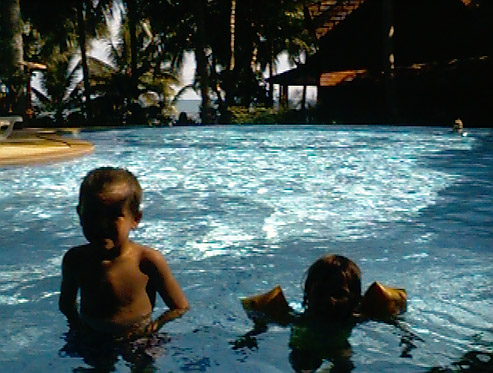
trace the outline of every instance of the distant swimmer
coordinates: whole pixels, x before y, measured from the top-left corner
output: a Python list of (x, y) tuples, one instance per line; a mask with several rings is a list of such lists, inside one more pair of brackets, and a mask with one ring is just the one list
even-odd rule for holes
[(463, 130), (464, 126), (462, 120), (459, 118), (457, 118), (454, 123), (453, 128), (453, 132), (455, 132), (462, 136), (467, 136), (467, 132), (464, 132)]

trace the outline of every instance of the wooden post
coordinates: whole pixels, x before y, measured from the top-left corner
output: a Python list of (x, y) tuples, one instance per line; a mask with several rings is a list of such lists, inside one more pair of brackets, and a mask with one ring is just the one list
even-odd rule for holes
[(393, 16), (393, 0), (383, 0), (383, 36), (384, 54), (383, 58), (384, 68), (384, 91), (387, 121), (393, 123), (397, 120), (397, 110), (396, 106), (394, 78), (395, 59), (393, 47), (393, 39), (395, 31), (395, 28)]
[(307, 86), (305, 85), (303, 85), (302, 98), (301, 107), (301, 111), (305, 111), (306, 109), (306, 102), (307, 90)]
[(281, 84), (280, 87), (280, 100), (281, 106), (284, 106), (287, 110), (289, 107), (289, 101), (288, 92), (289, 86), (284, 84)]

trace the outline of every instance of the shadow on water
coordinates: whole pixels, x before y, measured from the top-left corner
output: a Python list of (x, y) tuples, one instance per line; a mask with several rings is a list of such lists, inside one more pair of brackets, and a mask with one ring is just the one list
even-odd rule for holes
[(489, 181), (493, 179), (493, 169), (491, 165), (493, 161), (493, 134), (477, 138), (476, 144), (472, 149), (464, 150), (452, 149), (441, 151), (423, 161), (429, 167), (436, 170), (445, 171), (450, 175), (455, 175), (456, 181), (451, 185), (438, 193), (443, 198), (447, 198), (448, 203), (436, 204), (429, 206), (421, 212), (424, 216), (435, 220), (438, 218), (452, 220), (449, 222), (455, 225), (454, 230), (461, 232), (472, 228), (475, 235), (491, 237), (491, 232), (488, 228), (488, 223), (492, 223), (486, 208), (492, 205), (493, 186)]
[(166, 344), (170, 341), (170, 337), (164, 333), (158, 333), (130, 341), (115, 341), (114, 339), (82, 333), (71, 329), (64, 337), (66, 344), (58, 353), (62, 357), (81, 358), (90, 367), (78, 367), (73, 369), (74, 372), (84, 372), (88, 371), (107, 372), (117, 371), (116, 366), (121, 357), (126, 362), (132, 372), (155, 372), (157, 369), (154, 364), (155, 360), (166, 352)]
[(450, 367), (434, 367), (427, 372), (432, 373), (438, 373), (461, 372), (493, 372), (493, 352), (479, 351), (472, 350), (467, 352), (457, 361), (452, 363)]
[(387, 322), (387, 324), (395, 326), (397, 333), (400, 337), (399, 347), (401, 347), (401, 351), (400, 358), (412, 358), (412, 351), (417, 348), (416, 342), (424, 342), (424, 340), (407, 327), (408, 326), (399, 320), (398, 319)]
[(459, 358), (453, 362), (448, 367), (440, 366), (431, 367), (428, 371), (428, 373), (441, 373), (464, 372), (477, 372), (482, 373), (493, 372), (493, 343), (484, 339), (484, 336), (481, 332), (472, 336), (470, 350), (466, 352)]
[[(331, 325), (331, 331), (323, 330), (294, 324), (291, 325), (291, 332), (289, 344), (290, 350), (288, 358), (290, 364), (294, 371), (298, 372), (307, 371), (314, 371), (320, 367), (324, 361), (328, 361), (332, 366), (330, 371), (335, 372), (351, 372), (355, 367), (351, 360), (352, 350), (351, 346), (346, 338), (340, 338), (341, 334), (345, 336), (349, 334), (347, 329)], [(231, 343), (233, 350), (252, 349), (258, 349), (257, 336), (268, 331), (268, 327), (267, 323), (256, 321), (253, 329), (248, 332)]]

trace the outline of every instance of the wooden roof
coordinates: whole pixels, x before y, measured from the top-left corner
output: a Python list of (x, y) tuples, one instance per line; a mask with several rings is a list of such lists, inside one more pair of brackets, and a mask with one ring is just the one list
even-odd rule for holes
[(315, 55), (308, 57), (306, 64), (287, 72), (270, 78), (269, 82), (287, 85), (311, 85), (332, 86), (363, 75), (362, 70), (383, 71), (388, 61), (389, 52), (384, 42), (385, 36), (384, 29), (384, 6), (389, 3), (392, 7), (392, 24), (394, 31), (391, 43), (391, 49), (394, 54), (396, 68), (410, 66), (416, 63), (425, 63), (492, 54), (488, 52), (493, 44), (493, 33), (488, 25), (480, 25), (471, 11), (480, 4), (481, 0), (394, 0), (386, 3), (386, 0), (326, 0), (314, 2), (306, 7), (305, 14), (308, 21), (319, 40), (319, 50)]
[(343, 1), (339, 0), (326, 0), (324, 1), (318, 1), (308, 5), (306, 14), (308, 18), (308, 21), (316, 38), (319, 39), (334, 28), (338, 24), (346, 18), (351, 12), (359, 7), (365, 0), (347, 0)]
[(324, 87), (328, 87), (335, 86), (339, 84), (345, 82), (353, 81), (356, 77), (364, 75), (368, 71), (363, 69), (358, 70), (350, 70), (342, 71), (326, 72), (321, 74), (319, 81), (319, 86)]
[(289, 70), (271, 77), (266, 80), (270, 83), (284, 85), (289, 85), (294, 86), (298, 85), (302, 86), (304, 85), (317, 86), (319, 82), (319, 77), (317, 72), (306, 68), (303, 64), (297, 67), (297, 68)]
[[(306, 6), (306, 10), (305, 14), (309, 25), (317, 40), (320, 39), (329, 32), (355, 10), (359, 8), (366, 0), (319, 0)], [(472, 0), (460, 0), (464, 5), (469, 6), (475, 2)]]
[(366, 74), (367, 70), (363, 69), (355, 70), (335, 71), (322, 73), (320, 76), (312, 71), (301, 66), (297, 68), (290, 70), (267, 79), (268, 82), (276, 84), (296, 86), (297, 85), (301, 86), (306, 85), (310, 86), (331, 87), (344, 82), (349, 82), (356, 78)]
[[(485, 54), (490, 44), (487, 40), (492, 37), (478, 23), (466, 7), (464, 0), (395, 0), (390, 2), (392, 15), (391, 22), (394, 32), (391, 38), (386, 35), (385, 24), (391, 20), (385, 18), (386, 0), (363, 0), (357, 7), (345, 15), (344, 21), (335, 26), (320, 39), (319, 51), (307, 60), (307, 64), (320, 71), (330, 71), (362, 69), (384, 70), (390, 51), (394, 54), (396, 67), (417, 63), (469, 57)], [(385, 39), (389, 40), (389, 44), (385, 45)]]

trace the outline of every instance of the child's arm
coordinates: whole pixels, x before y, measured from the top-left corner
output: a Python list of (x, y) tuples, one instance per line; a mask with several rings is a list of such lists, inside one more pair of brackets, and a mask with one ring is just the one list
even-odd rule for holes
[(163, 313), (157, 318), (153, 321), (145, 328), (144, 335), (149, 335), (157, 331), (165, 324), (180, 317), (188, 310), (183, 308), (176, 308), (178, 309), (168, 310)]
[(59, 309), (66, 317), (71, 327), (76, 327), (80, 325), (80, 319), (77, 307), (76, 299), (79, 286), (74, 275), (75, 265), (74, 251), (72, 250), (66, 253), (63, 259), (62, 266), (62, 276), (61, 291), (59, 299)]
[(144, 254), (146, 260), (149, 265), (149, 272), (150, 280), (153, 281), (155, 287), (158, 292), (168, 307), (172, 310), (178, 309), (183, 310), (188, 310), (189, 306), (187, 299), (179, 284), (172, 274), (170, 269), (165, 259), (158, 251), (150, 249), (146, 249)]

